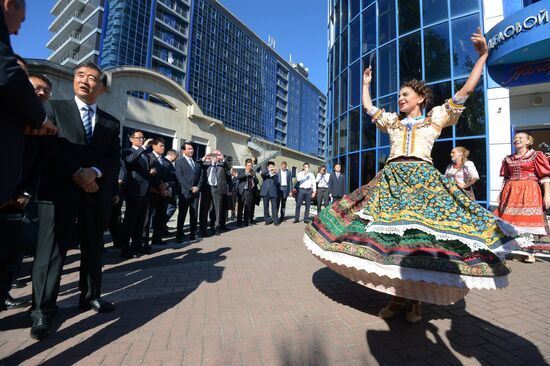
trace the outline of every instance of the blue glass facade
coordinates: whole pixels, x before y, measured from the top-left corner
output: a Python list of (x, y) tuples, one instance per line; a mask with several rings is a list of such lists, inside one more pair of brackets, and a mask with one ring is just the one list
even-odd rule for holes
[[(318, 155), (320, 146), (319, 137), (320, 123), (319, 100), (325, 96), (296, 71), (267, 45), (217, 2), (209, 0), (195, 0), (193, 7), (192, 36), (190, 54), (188, 90), (205, 114), (221, 120), (228, 127), (311, 154)], [(319, 155), (324, 156), (324, 148)]]
[[(469, 37), (475, 29), (482, 24), (481, 2), (477, 0), (329, 0), (329, 73), (328, 106), (329, 110), (328, 135), (328, 155), (331, 163), (340, 162), (347, 173), (349, 189), (352, 190), (368, 182), (384, 165), (389, 152), (389, 136), (375, 129), (368, 115), (363, 112), (361, 105), (361, 87), (362, 71), (371, 64), (374, 71), (371, 93), (375, 105), (393, 112), (397, 112), (397, 99), (401, 82), (415, 78), (424, 80), (433, 88), (435, 99), (433, 105), (441, 104), (463, 85), (477, 57)], [(488, 193), (485, 103), (486, 77), (483, 76), (475, 92), (466, 103), (467, 108), (456, 126), (444, 129), (433, 150), (434, 165), (442, 172), (450, 162), (449, 152), (456, 146), (463, 146), (471, 151), (471, 157), (479, 171), (481, 179), (474, 187), (477, 200), (486, 202)]]

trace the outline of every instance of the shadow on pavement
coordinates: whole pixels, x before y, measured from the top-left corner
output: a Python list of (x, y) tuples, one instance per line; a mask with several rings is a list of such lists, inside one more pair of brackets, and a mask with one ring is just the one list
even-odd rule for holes
[[(230, 247), (223, 247), (213, 251), (201, 254), (201, 248), (195, 248), (182, 252), (175, 252), (117, 266), (103, 272), (104, 278), (114, 274), (121, 275), (117, 280), (117, 288), (110, 288), (104, 283), (104, 292), (111, 290), (110, 294), (104, 297), (108, 300), (118, 298), (116, 311), (106, 314), (96, 314), (90, 312), (90, 316), (58, 331), (45, 340), (34, 343), (1, 361), (2, 365), (17, 365), (55, 346), (72, 338), (85, 337), (82, 334), (96, 328), (100, 329), (78, 343), (49, 358), (40, 364), (45, 365), (54, 365), (73, 364), (144, 325), (180, 303), (204, 282), (216, 282), (221, 279), (224, 267), (215, 266), (226, 258), (224, 254), (229, 251)], [(163, 292), (156, 294), (152, 291), (156, 288), (163, 289), (161, 283), (171, 276), (179, 276), (178, 272), (188, 268), (191, 263), (194, 269), (189, 279), (171, 282), (172, 286), (181, 284), (181, 290), (165, 287)], [(60, 309), (56, 323), (63, 322), (79, 314), (78, 308)], [(3, 320), (9, 324), (29, 317), (24, 311)], [(74, 298), (63, 300), (72, 303)]]
[[(499, 364), (516, 365), (547, 365), (538, 348), (528, 340), (514, 333), (468, 313), (465, 308), (465, 301), (463, 300), (453, 305), (447, 306), (423, 304), (423, 320), (418, 324), (408, 324), (404, 318), (404, 313), (389, 319), (380, 319), (388, 324), (389, 330), (366, 330), (366, 341), (371, 353), (381, 365), (431, 361), (431, 364), (442, 364), (463, 365), (465, 357), (475, 360), (482, 365), (495, 365)], [(376, 316), (379, 310), (389, 302), (390, 296), (367, 288), (344, 277), (328, 268), (323, 268), (313, 274), (312, 282), (319, 291), (332, 300), (366, 313)], [(443, 319), (451, 319), (450, 328), (438, 329), (438, 322)]]

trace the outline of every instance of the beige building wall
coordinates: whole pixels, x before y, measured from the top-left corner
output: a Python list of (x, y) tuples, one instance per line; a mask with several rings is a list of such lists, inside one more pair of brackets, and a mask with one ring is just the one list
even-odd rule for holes
[[(225, 127), (222, 121), (204, 115), (200, 108), (186, 91), (170, 79), (155, 71), (146, 68), (125, 66), (105, 70), (109, 80), (109, 89), (98, 99), (98, 106), (120, 120), (122, 134), (122, 127), (134, 128), (171, 137), (173, 141), (172, 146), (179, 151), (183, 142), (187, 140), (207, 146), (207, 152), (217, 148), (227, 155), (233, 156), (235, 165), (243, 165), (246, 159), (258, 154), (247, 146), (250, 135)], [(68, 99), (74, 96), (72, 85), (72, 70), (43, 60), (29, 60), (30, 72), (44, 74), (52, 80), (53, 86), (52, 99)], [(313, 171), (317, 172), (317, 167), (326, 163), (322, 159), (265, 141), (261, 141), (262, 146), (270, 150), (276, 150), (281, 154), (273, 159), (279, 165), (283, 160), (287, 161), (289, 168), (296, 167), (297, 171), (301, 170), (303, 162), (309, 162)], [(132, 91), (148, 93), (169, 104), (171, 109), (127, 94)]]

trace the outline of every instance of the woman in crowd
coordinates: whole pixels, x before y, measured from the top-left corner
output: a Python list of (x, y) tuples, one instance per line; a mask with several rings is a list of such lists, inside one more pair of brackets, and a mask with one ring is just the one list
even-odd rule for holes
[(452, 163), (447, 168), (445, 172), (445, 176), (450, 179), (454, 180), (458, 187), (464, 190), (464, 191), (471, 200), (475, 201), (475, 197), (472, 186), (479, 180), (479, 175), (473, 162), (468, 159), (470, 151), (465, 148), (457, 145), (451, 152)]
[[(528, 263), (535, 262), (534, 254), (547, 255), (549, 246), (540, 244), (533, 245), (532, 235), (546, 235), (545, 222), (545, 215), (543, 205), (547, 210), (550, 206), (550, 164), (547, 157), (541, 152), (530, 149), (534, 143), (533, 137), (525, 133), (517, 133), (514, 138), (515, 153), (505, 157), (502, 163), (500, 174), (505, 180), (500, 194), (498, 207), (495, 211), (496, 215), (513, 224), (522, 236), (517, 241), (522, 250), (514, 252), (525, 256), (524, 261)], [(540, 184), (544, 185), (544, 197), (541, 191)]]
[(488, 53), (486, 41), (479, 29), (471, 37), (479, 56), (466, 83), (453, 97), (440, 106), (434, 107), (426, 117), (422, 113), (432, 94), (424, 82), (415, 80), (407, 82), (400, 89), (399, 104), (400, 114), (386, 112), (373, 106), (369, 91), (372, 75), (370, 66), (363, 74), (363, 106), (379, 130), (389, 134), (391, 149), (387, 163), (371, 182), (322, 211), (306, 229), (304, 243), (315, 256), (332, 269), (375, 290), (394, 295), (391, 301), (378, 315), (383, 318), (392, 317), (406, 307), (406, 319), (413, 324), (421, 319), (420, 301), (438, 304), (450, 304), (461, 300), (471, 288), (490, 289), (506, 287), (509, 268), (493, 251), (500, 251), (510, 239), (500, 227), (510, 229), (509, 234), (514, 234), (512, 227), (473, 201), (452, 181), (446, 178), (433, 167), (430, 155), (434, 143), (443, 128), (456, 124), (464, 108), (463, 104), (478, 84)]

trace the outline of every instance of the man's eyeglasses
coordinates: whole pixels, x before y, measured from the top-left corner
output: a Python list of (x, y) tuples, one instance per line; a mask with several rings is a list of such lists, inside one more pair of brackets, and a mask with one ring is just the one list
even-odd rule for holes
[(134, 136), (132, 138), (134, 139), (143, 140), (146, 138), (142, 136), (138, 137)]
[(53, 95), (52, 94), (52, 90), (48, 88), (44, 88), (39, 86), (37, 87), (34, 88), (34, 89), (36, 93), (40, 93), (41, 92), (49, 96)]

